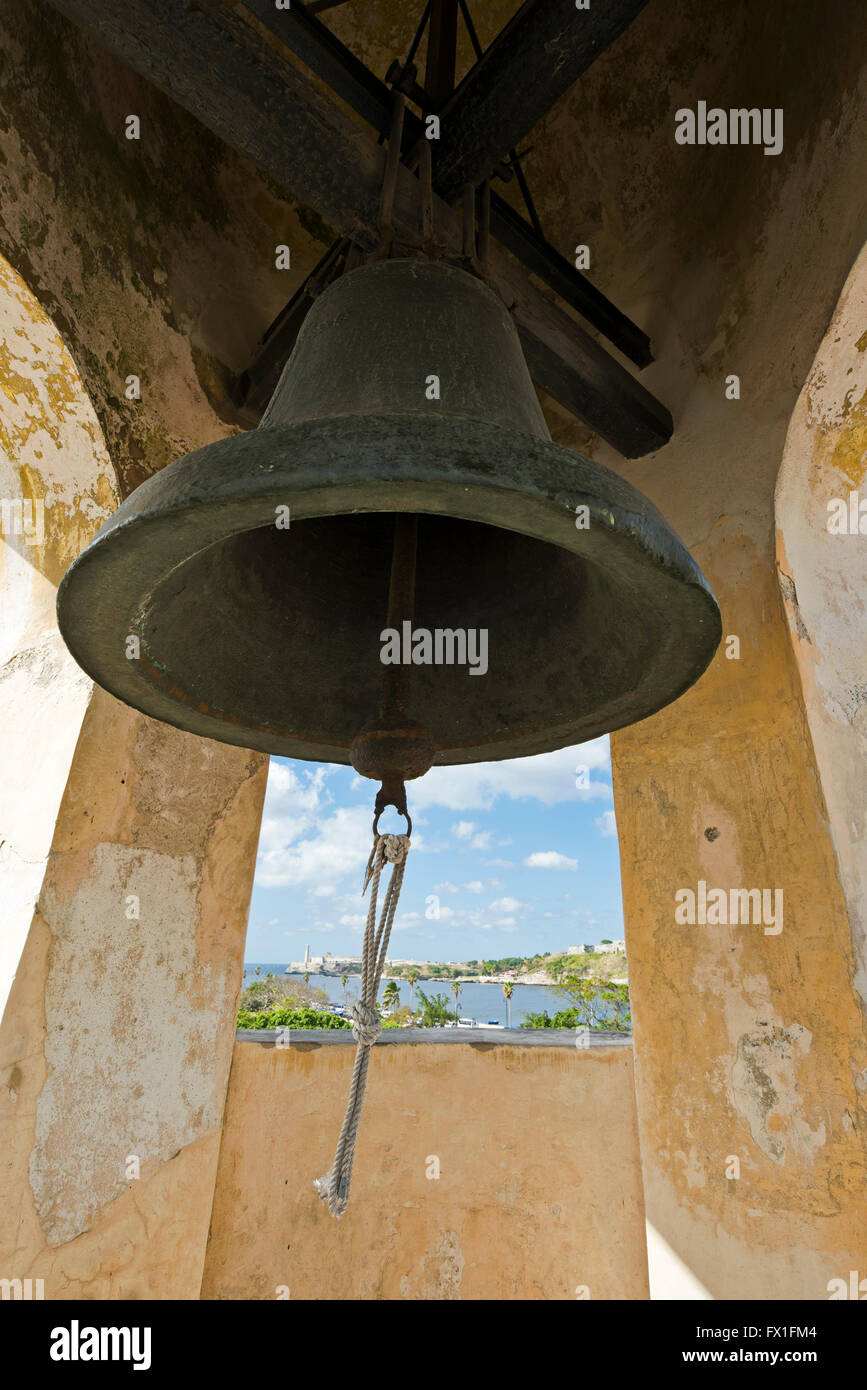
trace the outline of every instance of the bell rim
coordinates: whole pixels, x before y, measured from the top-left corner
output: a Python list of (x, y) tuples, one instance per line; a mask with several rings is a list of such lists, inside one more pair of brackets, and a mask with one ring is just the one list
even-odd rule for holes
[[(649, 498), (610, 469), (558, 444), (472, 418), (414, 413), (299, 420), (220, 439), (180, 458), (135, 488), (66, 571), (57, 592), (59, 630), (76, 661), (101, 687), (134, 709), (198, 736), (280, 756), (350, 765), (349, 744), (282, 735), (269, 728), (234, 727), (229, 718), (180, 701), (143, 676), (138, 662), (125, 658), (125, 644), (152, 589), (178, 564), (236, 534), (274, 524), (275, 507), (290, 506), (290, 526), (312, 518), (400, 511), (447, 516), (497, 526), (562, 547), (592, 564), (604, 557), (608, 569), (616, 553), (621, 568), (661, 591), (670, 585), (695, 607), (695, 640), (688, 652), (670, 651), (650, 666), (615, 718), (574, 717), (483, 742), (438, 748), (435, 767), (525, 757), (581, 743), (649, 718), (685, 693), (708, 668), (722, 637), (721, 615), (713, 593), (689, 551)], [(575, 507), (588, 505), (591, 525), (585, 531), (575, 528)]]

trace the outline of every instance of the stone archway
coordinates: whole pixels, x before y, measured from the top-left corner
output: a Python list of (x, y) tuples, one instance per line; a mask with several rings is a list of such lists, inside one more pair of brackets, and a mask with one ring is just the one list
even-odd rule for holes
[(55, 592), (61, 573), (118, 503), (116, 481), (95, 413), (59, 334), (26, 285), (5, 260), (0, 257), (0, 596), (3, 602), (0, 630), (0, 805), (3, 841), (0, 856), (4, 922), (0, 943), (0, 1014), (6, 1003), (30, 923), (76, 741), (89, 698), (90, 683), (65, 650), (54, 617)]
[[(804, 706), (820, 776), (849, 915), (855, 987), (867, 1006), (867, 808), (863, 792), (867, 782), (867, 245), (853, 267), (791, 419), (775, 497), (777, 556), (779, 579), (803, 690)], [(857, 1078), (860, 1094), (867, 1092), (867, 1070)]]
[(6, 1279), (42, 1279), (46, 1297), (196, 1298), (200, 1285), (235, 1022), (247, 913), (267, 766), (264, 757), (192, 737), (147, 719), (94, 687), (65, 652), (53, 615), (58, 577), (118, 501), (114, 475), (98, 423), (71, 356), (35, 297), (4, 260), (0, 262), (0, 420), (5, 534), (0, 569), (2, 628), (0, 658), (0, 784), (6, 1005), (0, 1036), (1, 1189), (13, 1196), (0, 1213), (0, 1272)]

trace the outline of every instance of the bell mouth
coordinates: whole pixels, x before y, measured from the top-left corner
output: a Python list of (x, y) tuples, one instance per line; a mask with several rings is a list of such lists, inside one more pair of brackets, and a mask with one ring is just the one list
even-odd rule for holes
[[(415, 610), (411, 633), (399, 633), (398, 653), (412, 657), (412, 718), (431, 730), (441, 765), (530, 755), (581, 742), (644, 718), (679, 696), (705, 670), (721, 638), (718, 606), (689, 553), (649, 501), (610, 471), (552, 443), (477, 421), (414, 415), (305, 421), (222, 440), (170, 465), (130, 496), (65, 575), (57, 598), (60, 629), (78, 663), (100, 684), (133, 707), (198, 735), (285, 756), (348, 764), (351, 740), (378, 711), (384, 668), (381, 661), (394, 513), (419, 514)], [(576, 528), (576, 507), (587, 507), (588, 529)], [(130, 637), (138, 637), (138, 656), (128, 657)]]

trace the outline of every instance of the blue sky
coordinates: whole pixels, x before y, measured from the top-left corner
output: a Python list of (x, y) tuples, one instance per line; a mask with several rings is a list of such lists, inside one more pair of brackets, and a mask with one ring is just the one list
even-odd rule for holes
[[(422, 779), (406, 784), (414, 829), (412, 846), (389, 952), (392, 958), (457, 961), (564, 950), (568, 945), (623, 937), (618, 844), (615, 829), (608, 738), (530, 758), (432, 770)], [(377, 785), (344, 767), (273, 758), (271, 762), (245, 955), (247, 961), (280, 963), (302, 959), (307, 942), (312, 954), (359, 955), (367, 900), (360, 891), (371, 844), (372, 807)], [(391, 809), (382, 816), (380, 830), (403, 831), (405, 823)]]

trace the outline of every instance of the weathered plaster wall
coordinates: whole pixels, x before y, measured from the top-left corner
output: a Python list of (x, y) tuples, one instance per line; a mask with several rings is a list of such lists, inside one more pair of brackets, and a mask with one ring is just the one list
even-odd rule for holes
[[(44, 1279), (46, 1296), (193, 1297), (198, 1295), (239, 987), (246, 917), (264, 788), (265, 759), (187, 736), (145, 719), (94, 688), (67, 654), (56, 628), (54, 604), (56, 580), (115, 503), (114, 478), (96, 418), (68, 352), (41, 307), (6, 262), (0, 259), (0, 484), (5, 503), (0, 561), (2, 644), (0, 655), (0, 891), (2, 895), (3, 1021), (0, 1027), (0, 1187), (7, 1196), (0, 1212), (0, 1264), (6, 1277)], [(41, 503), (41, 512), (16, 508), (20, 501)]]
[(116, 505), (115, 478), (96, 418), (67, 349), (42, 308), (8, 263), (0, 257), (0, 593), (3, 602), (0, 629), (0, 794), (0, 897), (4, 903), (0, 948), (0, 1017), (4, 1008), (31, 919), (71, 758), (91, 687), (61, 641), (54, 614), (56, 584), (61, 573)]
[[(792, 416), (776, 492), (777, 550), (783, 596), (804, 697), (807, 719), (820, 773), (848, 907), (856, 965), (855, 987), (867, 1003), (867, 636), (867, 258), (865, 248), (855, 264)], [(867, 1092), (867, 1071), (857, 1078), (858, 1091)]]
[[(590, 278), (652, 335), (658, 359), (640, 377), (674, 412), (675, 437), (660, 453), (629, 464), (547, 401), (553, 437), (604, 462), (648, 493), (690, 546), (721, 601), (725, 632), (740, 638), (739, 660), (720, 653), (698, 686), (669, 710), (613, 737), (612, 751), (635, 1025), (639, 1113), (652, 1243), (651, 1285), (659, 1295), (825, 1298), (827, 1280), (864, 1265), (867, 1242), (867, 1124), (861, 1095), (867, 1054), (859, 971), (860, 810), (865, 794), (858, 730), (864, 639), (862, 609), (842, 606), (842, 570), (815, 541), (798, 547), (796, 590), (832, 583), (806, 630), (836, 644), (834, 652), (793, 651), (776, 572), (774, 494), (789, 422), (844, 283), (867, 237), (867, 9), (857, 0), (815, 6), (651, 0), (630, 29), (596, 62), (526, 142), (525, 168), (547, 238), (568, 258), (579, 242), (590, 245)], [(784, 930), (766, 937), (761, 927), (678, 926), (673, 895), (702, 879), (712, 887), (784, 889)], [(675, 112), (701, 101), (709, 106), (783, 109), (784, 150), (768, 157), (759, 146), (676, 145)], [(847, 388), (826, 398), (811, 387), (814, 450), (837, 448), (835, 485), (862, 476), (858, 389), (847, 399)], [(336, 11), (332, 24), (377, 69), (409, 44), (413, 20), (384, 0)], [(793, 507), (814, 507), (802, 469), (781, 523), (789, 570)], [(853, 364), (854, 313), (831, 374), (835, 387)], [(509, 6), (472, 6), (485, 43)], [(852, 427), (828, 433), (821, 419), (846, 411)], [(740, 377), (740, 399), (726, 399), (725, 380)], [(817, 499), (830, 458), (808, 484)], [(726, 1177), (729, 1154), (740, 1159), (741, 1178)], [(515, 184), (497, 190), (521, 207)], [(813, 699), (808, 682), (821, 676), (824, 686)]]
[[(0, 1253), (10, 1276), (44, 1278), (46, 1297), (193, 1298), (198, 1294), (240, 980), (245, 925), (265, 779), (264, 760), (239, 750), (226, 750), (145, 719), (97, 690), (86, 713), (56, 826), (48, 866), (0, 1035), (2, 1065), (0, 1183), (9, 1197), (0, 1210)], [(139, 1159), (140, 1177), (130, 1177), (131, 1156)]]
[[(29, 1), (0, 0), (0, 47), (5, 67), (0, 99), (0, 249), (41, 302), (70, 349), (101, 424), (124, 496), (148, 475), (180, 454), (238, 428), (226, 391), (231, 374), (243, 370), (260, 335), (318, 259), (330, 230), (232, 153), (191, 118), (53, 10)], [(275, 247), (285, 242), (292, 248), (292, 272), (275, 269)], [(131, 373), (141, 378), (141, 401), (127, 400), (124, 383)], [(126, 117), (140, 117), (140, 140), (126, 139)]]
[[(0, 439), (3, 498), (44, 500), (45, 543), (5, 533), (0, 544), (0, 848), (2, 852), (4, 1011), (0, 1040), (0, 1274), (44, 1279), (46, 1297), (197, 1297), (233, 1037), (247, 912), (265, 778), (265, 760), (156, 725), (93, 689), (65, 652), (54, 622), (55, 588), (64, 569), (124, 493), (171, 457), (234, 429), (224, 385), (289, 291), (273, 267), (274, 243), (290, 238), (300, 270), (315, 257), (314, 243), (276, 193), (58, 17), (34, 4), (0, 6), (4, 80), (0, 100), (0, 362)], [(127, 143), (123, 132), (127, 113), (141, 116), (142, 139)], [(126, 399), (125, 378), (140, 376), (142, 400)], [(129, 1156), (139, 1159), (141, 1177), (130, 1179)]]
[[(827, 1298), (827, 1281), (863, 1266), (867, 1237), (867, 1124), (860, 1084), (867, 1055), (862, 1001), (855, 987), (856, 951), (835, 849), (833, 766), (817, 767), (775, 571), (773, 495), (789, 418), (843, 283), (867, 232), (864, 181), (867, 17), (859, 6), (832, 6), (818, 27), (808, 7), (779, 25), (753, 7), (676, 6), (680, 25), (652, 4), (629, 38), (633, 63), (626, 109), (613, 107), (601, 72), (571, 112), (591, 119), (604, 218), (620, 231), (607, 286), (619, 301), (631, 282), (633, 309), (655, 334), (660, 360), (645, 376), (675, 411), (676, 437), (660, 456), (618, 469), (647, 491), (686, 538), (722, 603), (725, 632), (740, 638), (739, 660), (720, 653), (699, 685), (674, 707), (611, 740), (634, 1009), (638, 1092), (648, 1221), (661, 1239), (651, 1245), (651, 1290), (663, 1297)], [(673, 140), (673, 110), (698, 102), (783, 108), (786, 145), (776, 158), (752, 148), (677, 147)], [(675, 923), (675, 893), (703, 880), (711, 887), (783, 890), (784, 930), (767, 936), (761, 926), (688, 926)], [(725, 399), (727, 374), (740, 375), (740, 400)], [(849, 626), (849, 662), (864, 646)], [(652, 134), (668, 128), (667, 147)]]
[[(313, 1181), (330, 1167), (344, 1112), (355, 1049), (351, 1043), (276, 1047), (241, 1040), (235, 1045), (202, 1297), (273, 1299), (284, 1285), (292, 1299), (646, 1299), (647, 1275), (631, 1049), (403, 1043), (374, 1048), (347, 1212), (337, 1222), (314, 1191)], [(434, 1155), (439, 1161), (439, 1178), (427, 1178)]]

